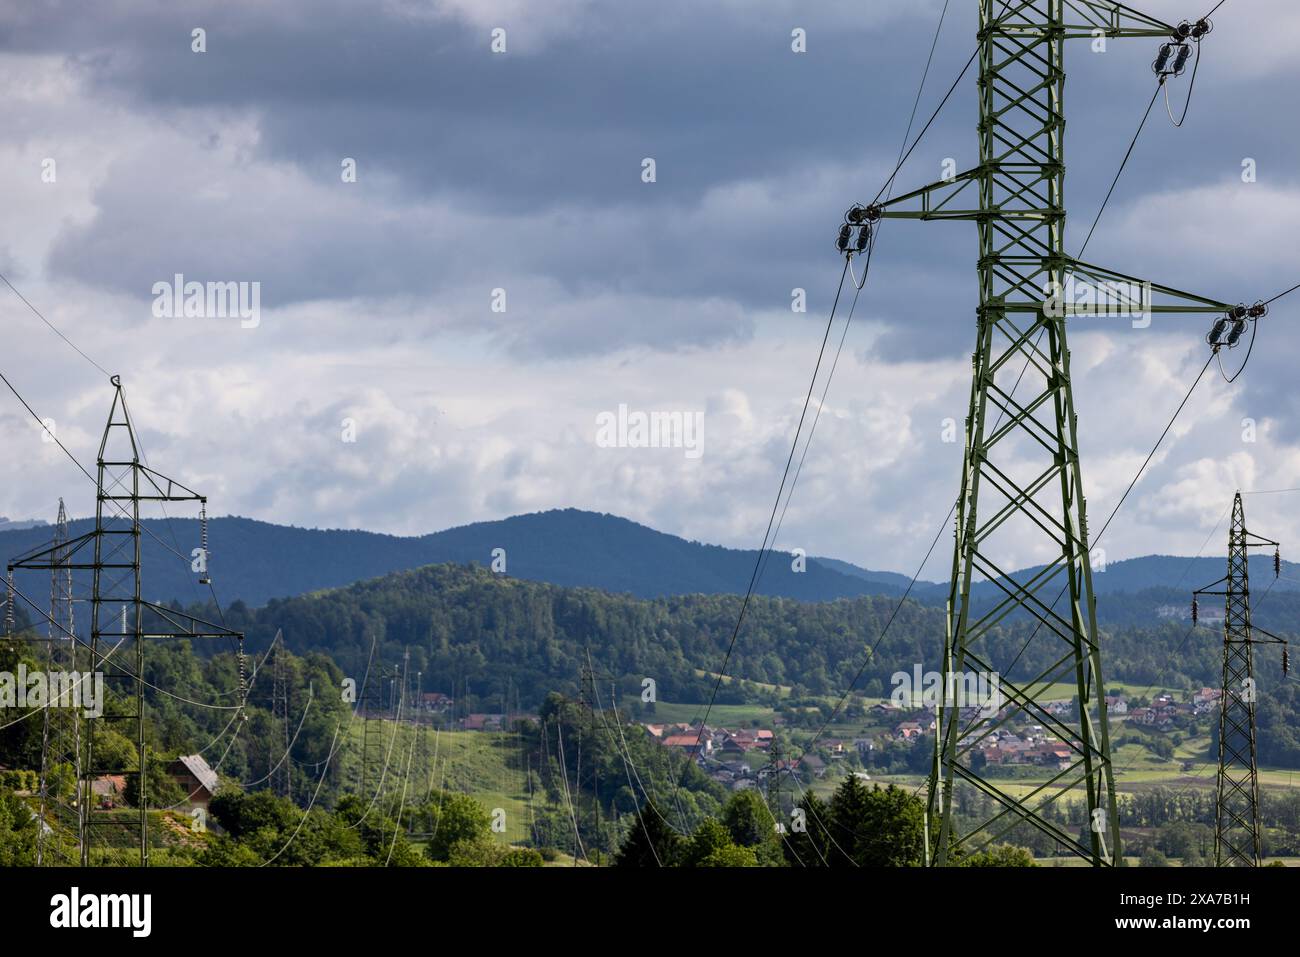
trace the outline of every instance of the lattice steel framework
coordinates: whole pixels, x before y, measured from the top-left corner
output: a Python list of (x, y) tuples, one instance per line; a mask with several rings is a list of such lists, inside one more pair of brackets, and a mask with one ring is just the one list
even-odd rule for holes
[[(1229, 305), (1077, 261), (1064, 249), (1064, 49), (1068, 38), (1170, 37), (1175, 27), (1115, 3), (1075, 0), (980, 0), (979, 33), (980, 164), (945, 180), (864, 209), (849, 222), (887, 218), (973, 220), (979, 232), (977, 335), (956, 526), (943, 665), (944, 684), (972, 670), (998, 675), (1004, 708), (986, 716), (946, 700), (938, 707), (935, 756), (928, 807), (941, 820), (929, 861), (942, 866), (993, 842), (1020, 824), (1047, 834), (1061, 850), (1100, 866), (1120, 862), (1120, 844), (1092, 586), (1088, 535), (1065, 318), (1096, 311), (1061, 294), (1074, 283), (1088, 283), (1113, 293), (1112, 313), (1223, 313)], [(1019, 795), (972, 763), (972, 751), (1016, 718), (1040, 725), (1068, 751), (1046, 783)], [(986, 638), (1014, 613), (1057, 644), (1049, 665), (1030, 678), (1013, 680), (1000, 672)], [(1077, 698), (1073, 716), (1047, 711), (1045, 693), (1056, 682), (1071, 685)], [(1068, 794), (1085, 797), (1087, 821), (1071, 826), (1052, 804)], [(1008, 556), (1029, 542), (1041, 568), (1012, 576)], [(978, 578), (994, 583), (999, 593), (991, 607), (972, 605), (971, 585)], [(1057, 601), (1068, 596), (1068, 610), (1057, 611)]]
[[(76, 863), (60, 859), (48, 820), (54, 820), (79, 835), (79, 814), (75, 795), (67, 801), (60, 786), (52, 786), (60, 777), (59, 770), (64, 767), (70, 768), (75, 781), (80, 781), (80, 744), (81, 716), (78, 707), (61, 707), (59, 702), (47, 698), (43, 714), (42, 745), (38, 790), (40, 825), (37, 840), (37, 865)], [(47, 675), (78, 673), (72, 574), (68, 564), (67, 548), (69, 535), (67, 514), (64, 501), (59, 498), (50, 574), (51, 584), (45, 660)], [(74, 852), (79, 860), (80, 852), (74, 845)]]
[[(1278, 547), (1278, 543), (1247, 531), (1242, 499), (1240, 491), (1234, 497), (1228, 543), (1227, 576), (1212, 585), (1196, 591), (1194, 595), (1224, 595), (1225, 608), (1216, 801), (1215, 866), (1260, 866), (1262, 862), (1259, 817), (1259, 793), (1256, 739), (1256, 708), (1258, 693), (1255, 679), (1253, 645), (1258, 644), (1285, 644), (1284, 640), (1252, 625), (1248, 560), (1250, 547)], [(1280, 555), (1275, 555), (1275, 573), (1280, 571)], [(1222, 591), (1212, 590), (1219, 584), (1225, 585)]]
[[(114, 696), (98, 716), (85, 715), (80, 731), (79, 834), (82, 865), (119, 862), (123, 850), (138, 843), (139, 866), (149, 866), (149, 835), (148, 752), (145, 689), (146, 645), (151, 640), (189, 638), (232, 638), (242, 642), (242, 634), (145, 600), (142, 591), (141, 507), (146, 503), (186, 502), (205, 503), (207, 498), (144, 465), (119, 377), (113, 376), (114, 397), (97, 456), (96, 524), (91, 531), (62, 543), (42, 547), (11, 562), (10, 569), (42, 569), (54, 572), (89, 572), (92, 579), (88, 644), (83, 647), (85, 667), (102, 676), (105, 692)], [(124, 815), (119, 809), (97, 806), (96, 781), (113, 778), (135, 779), (136, 809)], [(107, 765), (101, 756), (105, 728), (126, 725), (134, 744), (134, 765)]]
[[(395, 667), (388, 671), (382, 665), (377, 668), (376, 683), (371, 683), (362, 689), (362, 759), (360, 789), (367, 801), (377, 801), (382, 797), (397, 731), (396, 723), (399, 718), (399, 672)], [(386, 733), (385, 722), (394, 723), (391, 734)]]
[(280, 750), (280, 755), (271, 768), (268, 787), (279, 797), (292, 798), (292, 762), (290, 754), (292, 739), (289, 696), (289, 673), (282, 633), (275, 636), (280, 641), (275, 650), (272, 674), (272, 723), (275, 745), (267, 750), (269, 757), (274, 759), (276, 750)]

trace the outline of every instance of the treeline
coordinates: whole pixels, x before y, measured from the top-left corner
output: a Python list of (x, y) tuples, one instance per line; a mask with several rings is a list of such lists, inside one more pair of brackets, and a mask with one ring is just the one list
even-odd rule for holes
[[(299, 657), (276, 647), (291, 727), (285, 735), (286, 722), (273, 716), (273, 656), (245, 654), (242, 666), (237, 652), (229, 647), (213, 655), (199, 656), (189, 641), (149, 642), (145, 659), (146, 741), (151, 807), (170, 807), (182, 798), (163, 769), (168, 761), (182, 754), (201, 754), (223, 779), (264, 787), (273, 768), (287, 766), (295, 794), (314, 788), (318, 770), (329, 757), (334, 731), (347, 723), (353, 707), (343, 699), (343, 673), (327, 655), (315, 651)], [(95, 723), (94, 751), (99, 768), (137, 771), (137, 753), (130, 723), (111, 720), (112, 716), (133, 713), (134, 702), (121, 696), (122, 683), (105, 683), (104, 719)], [(0, 729), (0, 766), (33, 771), (40, 768), (43, 726), (40, 709), (5, 709)], [(45, 658), (40, 643), (0, 639), (0, 672), (16, 674), (21, 663), (29, 673), (45, 669)], [(70, 797), (75, 787), (69, 755), (56, 754), (50, 769), (56, 798)], [(248, 692), (246, 708), (238, 709), (241, 667)], [(133, 804), (134, 777), (128, 779), (127, 800)], [(87, 671), (88, 651), (78, 667)], [(325, 784), (336, 789), (338, 782), (329, 778)], [(286, 736), (292, 745), (286, 754)]]
[(726, 789), (706, 776), (699, 766), (682, 754), (656, 743), (623, 713), (587, 705), (552, 692), (541, 705), (538, 722), (521, 725), (520, 748), (536, 757), (539, 803), (534, 806), (530, 837), (534, 846), (563, 848), (574, 854), (607, 861), (625, 839), (640, 805), (650, 800), (665, 810), (655, 812), (684, 833), (719, 814), (726, 799)]
[[(778, 867), (821, 868), (916, 867), (925, 864), (926, 810), (922, 799), (894, 786), (868, 785), (849, 775), (826, 800), (807, 791), (789, 808), (774, 800), (775, 809), (753, 789), (734, 792), (716, 817), (706, 818), (688, 832), (674, 827), (661, 804), (652, 800), (639, 810), (612, 863), (621, 867)], [(1033, 858), (1025, 849), (1003, 844), (993, 844), (957, 858), (956, 866), (1033, 866)]]
[[(441, 691), (459, 698), (468, 711), (505, 711), (506, 699), (535, 710), (553, 689), (575, 696), (588, 648), (599, 669), (612, 675), (621, 693), (641, 694), (643, 678), (654, 679), (659, 700), (694, 703), (706, 700), (714, 683), (699, 672), (717, 669), (735, 629), (741, 598), (729, 595), (694, 595), (646, 600), (584, 588), (569, 588), (502, 577), (478, 566), (435, 565), (251, 610), (237, 603), (226, 614), (227, 622), (248, 632), (250, 648), (264, 648), (280, 628), (290, 649), (328, 653), (350, 677), (362, 674), (375, 641), (375, 660), (397, 662), (409, 648), (412, 670), (423, 672), (426, 691)], [(727, 671), (740, 679), (720, 688), (720, 703), (774, 702), (777, 694), (762, 685), (792, 687), (796, 696), (837, 695), (850, 685), (895, 608), (898, 599), (878, 596), (814, 604), (759, 596), (750, 601)], [(1171, 620), (1144, 626), (1102, 627), (1106, 680), (1174, 690), (1218, 685), (1221, 671), (1221, 637), (1211, 626), (1189, 631), (1187, 623)], [(867, 664), (855, 690), (872, 698), (889, 695), (892, 674), (920, 665), (938, 671), (945, 625), (943, 611), (907, 601)], [(1016, 664), (1003, 678), (1028, 680), (1062, 655), (1062, 642), (1042, 629), (1031, 642), (1032, 623), (1010, 618), (981, 639), (986, 661)], [(1258, 654), (1257, 679), (1266, 699), (1282, 682), (1280, 655)], [(1280, 706), (1294, 709), (1290, 695)]]

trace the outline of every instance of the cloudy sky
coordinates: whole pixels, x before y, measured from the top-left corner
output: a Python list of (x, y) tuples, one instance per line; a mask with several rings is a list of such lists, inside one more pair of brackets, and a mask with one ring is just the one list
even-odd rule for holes
[[(217, 2), (55, 1), (0, 6), (0, 81), (7, 98), (0, 138), (0, 269), (41, 312), (102, 367), (122, 375), (151, 465), (208, 493), (214, 510), (282, 523), (413, 533), (559, 506), (608, 511), (699, 540), (752, 548), (761, 541), (842, 266), (831, 243), (845, 207), (875, 195), (896, 159), (941, 7), (941, 0), (667, 0), (648, 6), (608, 0), (223, 0)], [(965, 417), (974, 329), (976, 232), (971, 224), (896, 222), (885, 227), (780, 537), (780, 544), (910, 573), (942, 523), (955, 494), (962, 449), (943, 440), (943, 420)], [(1186, 125), (1175, 130), (1159, 102), (1088, 252), (1088, 260), (1227, 301), (1265, 299), (1300, 280), (1294, 233), (1300, 214), (1300, 130), (1293, 121), (1300, 11), (1290, 0), (1229, 0), (1215, 16)], [(1247, 372), (1231, 386), (1212, 368), (1106, 539), (1108, 557), (1198, 551), (1237, 489), (1300, 486), (1300, 402), (1293, 388), (1300, 293), (1274, 307)], [(1086, 488), (1096, 527), (1114, 504), (1206, 358), (1203, 321), (1170, 317), (1147, 328), (1079, 323), (1071, 334)], [(1075, 40), (1067, 53), (1069, 247), (1080, 244), (1152, 91), (1153, 40), (1114, 40), (1102, 54)], [(0, 367), (80, 459), (91, 464), (111, 393), (106, 379), (0, 286)], [(0, 405), (0, 515), (50, 518), (60, 493), (77, 516), (93, 511), (93, 490), (11, 397)], [(901, 190), (936, 180), (947, 158), (961, 170), (977, 162), (975, 79), (969, 75), (897, 178)], [(703, 451), (599, 448), (596, 418), (618, 408), (703, 413)], [(260, 282), (261, 320), (155, 317), (153, 286), (180, 273), (189, 281)], [(926, 118), (974, 48), (975, 2), (952, 0), (919, 111)], [(1251, 524), (1285, 541), (1300, 541), (1299, 493), (1253, 497)], [(1144, 10), (1170, 21), (1201, 14), (1204, 1), (1145, 0)], [(1011, 565), (1042, 557), (1028, 541), (1007, 544)], [(925, 577), (943, 578), (949, 559), (941, 547)], [(807, 313), (791, 311), (793, 289), (807, 290)], [(807, 52), (791, 51), (793, 29), (806, 30)], [(1176, 111), (1187, 91), (1186, 75), (1170, 90)], [(655, 159), (655, 183), (642, 181), (643, 159)], [(192, 51), (194, 29), (206, 30), (206, 52)], [(1244, 159), (1255, 160), (1256, 182), (1241, 181)], [(506, 52), (492, 52), (493, 30), (504, 29)]]

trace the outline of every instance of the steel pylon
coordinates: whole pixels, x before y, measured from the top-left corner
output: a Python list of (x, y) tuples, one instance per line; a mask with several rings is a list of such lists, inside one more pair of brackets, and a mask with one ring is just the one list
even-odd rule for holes
[[(976, 711), (944, 696), (937, 708), (935, 754), (930, 782), (929, 812), (940, 821), (927, 861), (942, 866), (987, 846), (1021, 824), (1047, 835), (1058, 852), (1076, 855), (1099, 867), (1122, 863), (1092, 579), (1088, 529), (1065, 319), (1100, 312), (1096, 302), (1077, 302), (1062, 291), (1085, 282), (1112, 294), (1106, 314), (1223, 313), (1229, 305), (1078, 261), (1064, 248), (1064, 53), (1066, 39), (1170, 38), (1176, 27), (1116, 3), (1082, 0), (979, 0), (978, 64), (980, 163), (948, 179), (848, 213), (847, 224), (887, 218), (974, 221), (979, 233), (977, 332), (959, 497), (943, 659), (943, 690), (976, 672), (998, 677), (1003, 708)], [(1046, 782), (1024, 794), (977, 765), (972, 755), (1013, 722), (1038, 724), (1064, 751)], [(1024, 677), (999, 673), (1016, 663), (998, 660), (986, 639), (1002, 625), (1029, 622), (1031, 637), (1055, 644)], [(1064, 683), (1075, 693), (1072, 713), (1048, 709), (1050, 689)], [(1010, 555), (1027, 550), (1045, 564), (1012, 576)], [(976, 606), (971, 584), (982, 578), (997, 587), (994, 600)], [(1083, 798), (1082, 820), (1053, 803)]]
[[(42, 745), (38, 792), (40, 825), (37, 837), (37, 866), (73, 863), (66, 860), (56, 860), (48, 818), (58, 821), (79, 833), (76, 795), (57, 794), (50, 784), (62, 766), (70, 769), (74, 780), (80, 780), (80, 713), (76, 707), (63, 707), (52, 697), (47, 697), (43, 715)], [(50, 603), (45, 654), (46, 675), (77, 675), (77, 658), (72, 575), (64, 553), (69, 538), (67, 514), (64, 501), (59, 498), (53, 543), (56, 552), (52, 558)], [(78, 861), (81, 852), (74, 847), (74, 852)]]
[[(233, 638), (242, 643), (243, 634), (149, 601), (143, 597), (141, 508), (149, 503), (185, 502), (206, 503), (205, 497), (145, 465), (119, 377), (113, 376), (114, 396), (97, 456), (95, 524), (92, 531), (38, 548), (9, 562), (9, 569), (47, 570), (56, 575), (91, 574), (89, 641), (70, 633), (65, 637), (81, 649), (76, 657), (100, 679), (111, 701), (101, 703), (100, 714), (85, 714), (79, 730), (80, 770), (78, 798), (81, 865), (125, 863), (129, 847), (138, 846), (138, 864), (147, 867), (150, 853), (149, 811), (152, 807), (148, 783), (149, 727), (146, 715), (146, 645), (153, 640), (192, 638)], [(116, 777), (136, 780), (137, 807), (128, 813), (100, 805), (96, 782)], [(134, 759), (120, 762), (106, 758), (106, 735), (110, 728), (131, 737)], [(206, 547), (201, 556), (176, 555), (181, 560), (194, 561), (206, 576)]]
[(278, 797), (292, 798), (292, 762), (290, 755), (292, 740), (289, 699), (290, 695), (289, 687), (290, 679), (286, 657), (287, 653), (281, 632), (277, 631), (275, 638), (278, 642), (272, 667), (272, 723), (275, 745), (268, 749), (268, 759), (274, 759), (276, 749), (281, 751), (281, 757), (272, 765), (269, 775), (269, 789)]
[[(1223, 595), (1225, 602), (1222, 678), (1220, 700), (1216, 797), (1215, 866), (1261, 866), (1262, 858), (1260, 834), (1256, 728), (1257, 685), (1255, 680), (1253, 648), (1254, 644), (1287, 644), (1284, 640), (1252, 625), (1248, 560), (1250, 547), (1273, 547), (1275, 574), (1280, 573), (1279, 544), (1246, 530), (1241, 492), (1237, 492), (1233, 500), (1226, 577), (1197, 591), (1193, 595)], [(1213, 589), (1222, 583), (1223, 591)]]

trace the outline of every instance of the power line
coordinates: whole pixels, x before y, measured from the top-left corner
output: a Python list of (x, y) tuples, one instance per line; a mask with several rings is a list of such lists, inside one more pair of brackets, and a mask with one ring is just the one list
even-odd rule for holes
[(89, 363), (106, 376), (112, 375), (74, 343), (36, 308), (4, 275), (0, 273), (0, 279), (45, 325)]
[[(805, 753), (813, 747), (839, 712), (869, 664), (877, 647), (882, 643), (899, 611), (919, 579), (948, 523), (952, 519), (957, 503), (955, 499), (945, 518), (941, 524), (925, 555), (883, 629), (865, 657), (862, 665), (826, 720), (805, 749)], [(1028, 357), (1009, 393), (1014, 397), (1029, 367), (1030, 363)], [(991, 431), (996, 432), (1005, 414), (1005, 409), (1001, 409)]]
[[(731, 656), (751, 597), (764, 564), (769, 541), (787, 479), (802, 429), (825, 350), (843, 288), (844, 279), (848, 272), (851, 257), (846, 256), (845, 264), (818, 355), (790, 452), (761, 546), (749, 584), (742, 602), (736, 625), (721, 667), (718, 672), (697, 736), (696, 749), (698, 749), (708, 717), (715, 702)], [(979, 46), (975, 51), (965, 65), (957, 78), (948, 90), (910, 147), (905, 150), (896, 166), (876, 196), (876, 201), (892, 186), (892, 182), (912, 152), (938, 116), (978, 55)], [(912, 117), (909, 121), (909, 131), (915, 116), (916, 106), (923, 91), (924, 85), (930, 66), (948, 4), (945, 3), (930, 53), (914, 105)], [(1005, 0), (999, 16), (1006, 12), (1010, 0)], [(860, 292), (861, 288), (855, 281), (854, 307), (857, 300), (856, 292)], [(848, 329), (848, 320), (840, 342), (841, 349)], [(868, 275), (864, 269), (863, 286)], [(824, 388), (829, 389), (830, 376)], [(838, 362), (839, 350), (837, 348), (836, 363)], [(867, 260), (869, 270), (870, 251)], [(679, 788), (675, 787), (674, 798)], [(816, 415), (820, 416), (820, 405)], [(803, 453), (806, 458), (807, 445)], [(801, 471), (803, 459), (801, 457), (800, 466)], [(904, 144), (908, 134), (905, 132)], [(787, 496), (786, 508), (789, 500)]]
[(1163, 85), (1162, 79), (1157, 86), (1135, 133), (1090, 228), (1086, 238), (1076, 258), (1082, 257), (1107, 206), (1118, 182), (1131, 156), (1156, 100)]
[(1300, 282), (1284, 291), (1265, 301), (1263, 305), (1268, 305), (1277, 300), (1299, 289), (1300, 289)]
[(763, 567), (759, 571), (759, 580), (761, 580), (769, 558), (775, 548), (778, 537), (799, 479), (822, 412), (825, 407), (830, 386), (840, 358), (861, 290), (865, 285), (869, 271), (874, 241), (873, 237), (866, 256), (862, 285), (856, 285), (855, 292), (816, 411), (788, 492), (785, 497), (785, 502), (771, 538), (771, 547), (762, 554)]
[[(798, 465), (773, 535), (773, 546), (778, 537), (800, 476), (833, 380), (861, 292), (867, 283), (878, 231), (873, 231), (866, 255), (861, 284), (854, 279), (855, 291), (845, 323), (814, 419)], [(951, 0), (945, 0), (937, 25), (906, 128), (900, 144), (899, 167), (903, 162), (904, 154), (915, 120), (921, 97), (924, 91), (949, 6)], [(759, 574), (760, 582), (766, 566), (766, 558)], [(888, 184), (888, 194), (892, 194), (892, 186)], [(848, 261), (851, 267), (851, 256)]]
[[(979, 56), (981, 47), (977, 46), (950, 87), (944, 95), (910, 147), (908, 147), (871, 203), (866, 205), (874, 205), (892, 184), (894, 179), (959, 85), (969, 69)], [(1012, 0), (1004, 0), (1002, 7), (996, 19), (1000, 19), (1007, 11)], [(948, 6), (945, 2), (944, 14)], [(933, 48), (930, 55), (933, 56)]]
[[(1110, 187), (1095, 217), (1091, 227), (1084, 242), (1075, 258), (1081, 259), (1112, 196), (1116, 186), (1124, 171), (1149, 117), (1151, 110), (1163, 84), (1163, 78), (1159, 83), (1135, 132), (1117, 170)], [(1120, 501), (1112, 512), (1096, 539), (1092, 541), (1093, 546), (1097, 543), (1105, 532), (1110, 523), (1156, 451), (1199, 382), (1205, 371), (1204, 366), (1195, 382), (1157, 442), (1130, 484)], [(1030, 365), (1031, 357), (1027, 357), (1015, 385), (1012, 389), (1010, 395), (1014, 397), (1020, 382)], [(1022, 649), (1013, 660), (1012, 665), (1017, 662), (1042, 625), (1041, 620)], [(1067, 586), (1063, 587), (1052, 605), (1053, 610), (1068, 585), (1067, 581)], [(1036, 348), (1046, 330), (1041, 330), (1035, 344)], [(998, 420), (993, 427), (995, 432), (1001, 420), (1001, 412)], [(1213, 360), (1215, 354), (1212, 354), (1206, 365)]]
[(1166, 109), (1171, 121), (1176, 128), (1181, 128), (1187, 117), (1195, 86), (1196, 77), (1198, 72), (1202, 46), (1199, 37), (1196, 41), (1194, 65), (1189, 84), (1189, 89), (1182, 113), (1178, 119), (1174, 121), (1169, 99), (1168, 86), (1164, 86)]
[(790, 451), (761, 545), (740, 609), (737, 620), (702, 719), (696, 745), (697, 749), (722, 682), (751, 598), (780, 504), (811, 399), (818, 372), (825, 354), (827, 344), (848, 271), (847, 257), (819, 350), (817, 360), (807, 391)]
[[(51, 439), (86, 478), (98, 489), (99, 483), (63, 443), (56, 434), (45, 426), (44, 421), (1, 370), (0, 379)], [(190, 559), (158, 537), (146, 524), (140, 521), (139, 526), (149, 537), (188, 566)], [(130, 518), (123, 506), (113, 498), (108, 500), (123, 518)]]
[(97, 484), (96, 480), (62, 442), (55, 433), (45, 426), (44, 421), (5, 375), (0, 370), (0, 378), (12, 393), (55, 443), (80, 471), (93, 483)]
[[(165, 696), (189, 705), (219, 711), (240, 711), (244, 706), (242, 702), (237, 705), (214, 705), (181, 696), (153, 684), (124, 665), (120, 664), (115, 666), (121, 671), (121, 676), (137, 681), (143, 686)], [(6, 588), (33, 608), (47, 622), (65, 633), (67, 638), (76, 642), (99, 656), (101, 665), (107, 662), (108, 657), (113, 653), (111, 649), (108, 655), (93, 651), (93, 646), (55, 620), (13, 583), (9, 581)]]
[[(1114, 518), (1137, 483), (1199, 384), (1214, 357), (1212, 354), (1200, 371), (1154, 445), (1137, 471), (1123, 494), (1112, 510), (1101, 530), (1091, 543), (1094, 547), (1102, 538)], [(1041, 629), (1044, 621), (1040, 620), (1009, 665), (1004, 669), (1004, 673), (1010, 673)], [(1068, 580), (1058, 593), (1049, 610), (1054, 611), (1069, 585)], [(967, 731), (973, 726), (973, 722), (967, 726)]]
[(1258, 320), (1251, 322), (1251, 335), (1246, 353), (1241, 365), (1230, 378), (1223, 369), (1222, 354), (1217, 348), (1213, 355), (1218, 358), (1219, 371), (1226, 384), (1233, 384), (1244, 371), (1253, 352), (1253, 346), (1256, 339), (1258, 328)]

